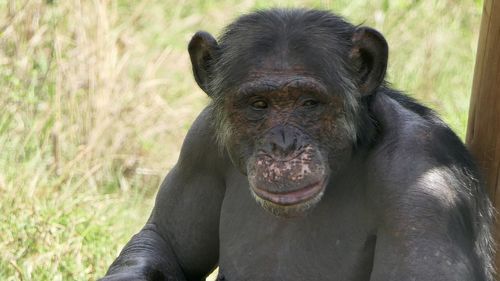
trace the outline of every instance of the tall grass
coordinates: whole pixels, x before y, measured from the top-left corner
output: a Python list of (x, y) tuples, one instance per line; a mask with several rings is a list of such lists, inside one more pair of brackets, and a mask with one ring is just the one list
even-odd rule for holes
[(196, 30), (205, 29), (216, 34), (223, 26), (242, 13), (271, 6), (315, 7), (337, 11), (355, 23), (364, 23), (377, 28), (385, 34), (391, 48), (388, 79), (397, 87), (403, 89), (439, 111), (460, 135), (464, 134), (482, 1), (450, 1), (387, 0), (371, 1), (284, 1), (265, 0), (223, 1), (123, 0), (117, 1), (95, 0), (0, 0), (0, 280), (94, 280), (103, 273), (129, 237), (140, 228), (147, 218), (158, 184), (176, 160), (183, 137), (191, 122), (207, 102), (205, 95), (194, 84), (185, 45)]

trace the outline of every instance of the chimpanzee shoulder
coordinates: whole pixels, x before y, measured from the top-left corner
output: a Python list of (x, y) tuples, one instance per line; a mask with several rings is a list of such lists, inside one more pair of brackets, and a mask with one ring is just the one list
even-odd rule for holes
[(387, 153), (399, 147), (408, 151), (402, 155), (414, 157), (422, 156), (435, 165), (446, 166), (461, 166), (474, 174), (478, 174), (476, 167), (472, 158), (461, 140), (443, 120), (431, 109), (423, 105), (407, 95), (395, 90), (383, 87), (376, 95), (371, 103), (370, 112), (372, 118), (378, 128), (381, 146)]
[[(419, 103), (414, 99), (400, 92), (387, 88), (383, 88), (373, 97), (369, 111), (378, 129), (378, 137), (374, 146), (370, 174), (374, 176), (376, 182), (369, 191), (381, 216), (390, 220), (411, 220), (418, 226), (420, 222), (428, 228), (435, 224), (447, 224), (449, 233), (467, 233), (468, 240), (462, 240), (464, 246), (471, 247), (474, 253), (482, 263), (475, 270), (480, 277), (484, 269), (491, 270), (490, 258), (492, 251), (492, 243), (488, 228), (491, 223), (492, 209), (486, 193), (482, 187), (482, 180), (471, 156), (460, 139), (438, 116), (434, 111)], [(476, 240), (474, 245), (465, 245)]]
[(422, 182), (418, 180), (435, 170), (448, 177), (446, 185), (440, 188), (448, 188), (458, 193), (463, 193), (472, 200), (473, 193), (483, 192), (479, 187), (471, 193), (469, 189), (473, 186), (480, 186), (480, 178), (477, 169), (471, 156), (460, 139), (440, 117), (432, 110), (403, 93), (387, 88), (382, 88), (373, 98), (369, 110), (371, 117), (376, 125), (378, 132), (373, 150), (373, 161), (378, 162), (372, 166), (376, 169), (381, 168), (384, 172), (380, 174), (380, 178), (385, 178), (390, 182)]

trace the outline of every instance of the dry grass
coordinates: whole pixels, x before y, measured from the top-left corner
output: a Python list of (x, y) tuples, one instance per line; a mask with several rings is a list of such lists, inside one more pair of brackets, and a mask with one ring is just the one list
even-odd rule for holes
[[(193, 32), (201, 28), (215, 33), (236, 16), (252, 9), (273, 6), (297, 6), (297, 1), (201, 1), (145, 0), (141, 1), (69, 0), (62, 1), (36, 0), (0, 0), (0, 147), (0, 280), (92, 280), (101, 275), (133, 232), (137, 231), (147, 218), (157, 186), (170, 167), (175, 163), (183, 137), (191, 122), (207, 101), (205, 95), (195, 87), (185, 46)], [(311, 1), (301, 1), (300, 6), (327, 8), (340, 12), (356, 23), (365, 22), (383, 31), (387, 36), (391, 49), (389, 77), (396, 86), (407, 90), (439, 110), (460, 134), (464, 132), (481, 5), (481, 1), (371, 1), (369, 5), (361, 1)]]

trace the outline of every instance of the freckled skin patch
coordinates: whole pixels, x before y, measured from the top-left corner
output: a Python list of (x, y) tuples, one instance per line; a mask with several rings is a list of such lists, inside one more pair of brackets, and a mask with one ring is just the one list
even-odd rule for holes
[(311, 175), (324, 175), (326, 172), (321, 160), (322, 159), (315, 159), (317, 152), (312, 149), (309, 144), (297, 157), (292, 159), (283, 161), (274, 159), (264, 154), (257, 155), (256, 165), (251, 165), (251, 171), (249, 174), (250, 177), (255, 178), (256, 181), (261, 182), (265, 185), (276, 183), (278, 187), (283, 189), (284, 187), (279, 185), (280, 182), (287, 181), (298, 181), (306, 179)]

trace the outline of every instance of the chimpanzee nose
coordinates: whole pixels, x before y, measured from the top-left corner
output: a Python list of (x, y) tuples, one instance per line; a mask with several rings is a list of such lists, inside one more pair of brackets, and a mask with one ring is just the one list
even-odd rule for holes
[(299, 145), (298, 140), (299, 133), (297, 129), (291, 126), (277, 126), (269, 131), (264, 141), (268, 145), (264, 145), (265, 149), (268, 154), (281, 157), (285, 157), (296, 151)]

